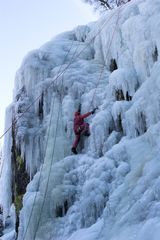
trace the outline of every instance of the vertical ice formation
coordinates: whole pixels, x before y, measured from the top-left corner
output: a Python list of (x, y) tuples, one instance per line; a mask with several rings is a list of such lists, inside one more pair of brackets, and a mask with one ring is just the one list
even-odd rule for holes
[[(106, 240), (122, 240), (159, 239), (159, 212), (160, 202), (159, 185), (160, 165), (159, 161), (160, 127), (159, 121), (160, 117), (160, 71), (159, 54), (160, 50), (159, 21), (160, 1), (143, 0), (133, 1), (118, 9), (107, 13), (96, 22), (85, 26), (80, 26), (72, 31), (61, 34), (37, 50), (30, 53), (24, 60), (21, 67), (17, 72), (13, 102), (8, 111), (7, 118), (9, 122), (7, 126), (13, 121), (15, 127), (6, 135), (4, 154), (4, 168), (1, 183), (6, 184), (7, 188), (2, 201), (7, 212), (14, 194), (14, 201), (20, 215), (20, 221), (18, 239), (32, 240), (36, 239), (55, 240), (91, 240), (95, 239)], [(78, 107), (80, 102), (84, 113), (99, 105), (99, 109), (95, 115), (88, 118), (91, 134), (89, 138), (82, 138), (78, 151), (80, 154), (76, 156), (70, 155), (70, 148), (74, 137), (72, 129), (74, 112)], [(26, 174), (26, 184), (22, 186), (19, 193), (13, 185), (11, 190), (10, 179), (14, 179), (12, 168)], [(17, 198), (21, 200), (23, 195), (23, 208), (17, 204)], [(11, 159), (16, 163), (11, 168)]]

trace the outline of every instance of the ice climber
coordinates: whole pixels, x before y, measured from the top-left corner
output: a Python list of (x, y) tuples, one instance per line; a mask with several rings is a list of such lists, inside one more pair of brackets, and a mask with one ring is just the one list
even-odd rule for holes
[(89, 124), (85, 122), (84, 123), (84, 119), (91, 115), (92, 114), (94, 114), (97, 108), (94, 108), (93, 111), (86, 113), (81, 115), (81, 111), (79, 106), (79, 109), (76, 113), (75, 111), (74, 118), (74, 127), (75, 139), (71, 149), (74, 154), (78, 154), (77, 150), (76, 149), (80, 140), (80, 139), (82, 135), (87, 136), (91, 135), (90, 134), (89, 128)]

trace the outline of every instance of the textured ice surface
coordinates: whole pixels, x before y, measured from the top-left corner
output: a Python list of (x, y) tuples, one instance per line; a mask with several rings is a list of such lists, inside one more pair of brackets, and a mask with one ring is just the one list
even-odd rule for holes
[[(160, 141), (160, 93), (160, 64), (159, 60), (160, 42), (160, 34), (158, 30), (160, 25), (160, 1), (143, 0), (137, 1), (132, 0), (121, 8), (107, 13), (96, 22), (85, 26), (79, 26), (72, 31), (61, 34), (47, 43), (39, 49), (28, 54), (17, 73), (15, 85), (13, 105), (8, 109), (6, 129), (14, 116), (16, 120), (20, 115), (35, 98), (40, 97), (16, 123), (17, 134), (15, 143), (20, 147), (22, 157), (25, 156), (26, 168), (32, 180), (28, 186), (23, 199), (23, 207), (20, 214), (20, 223), (18, 239), (32, 240), (36, 239), (73, 240), (159, 240), (160, 230), (160, 161), (159, 157)], [(87, 120), (90, 124), (91, 134), (89, 138), (83, 138), (78, 149), (79, 154), (75, 156), (71, 154), (70, 150), (74, 136), (73, 131), (73, 115), (76, 110), (81, 102), (83, 113), (92, 110), (95, 106), (99, 107), (95, 115), (90, 116)], [(11, 170), (10, 161), (11, 135), (9, 132), (5, 139), (4, 158), (4, 168), (1, 182), (7, 186), (1, 201), (5, 204), (5, 212), (9, 211), (11, 200), (10, 180)]]

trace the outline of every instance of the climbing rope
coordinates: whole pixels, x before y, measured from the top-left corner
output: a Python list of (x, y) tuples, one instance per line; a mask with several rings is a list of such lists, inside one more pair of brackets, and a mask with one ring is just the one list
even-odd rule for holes
[[(38, 231), (42, 215), (43, 210), (45, 203), (47, 195), (48, 189), (50, 178), (51, 172), (51, 168), (53, 163), (54, 157), (55, 147), (57, 135), (58, 127), (60, 112), (60, 103), (59, 101), (59, 105), (58, 114), (56, 128), (54, 142), (53, 150), (52, 155), (52, 160), (50, 165), (49, 172), (47, 180), (47, 182), (44, 195), (43, 202), (41, 208), (39, 217), (35, 233), (34, 238), (35, 240), (36, 236), (36, 235)], [(62, 80), (61, 91), (59, 92), (62, 92), (63, 84), (63, 78)]]
[[(71, 66), (73, 59), (72, 60), (62, 72), (58, 74), (58, 76), (53, 81), (50, 85), (50, 86), (47, 87), (45, 91), (47, 91), (51, 86), (55, 80), (56, 80), (65, 73), (67, 69)], [(26, 109), (15, 121), (15, 123), (23, 116), (25, 112), (27, 112), (32, 105), (42, 96), (42, 94), (38, 96)], [(80, 56), (80, 54), (84, 51), (97, 35), (101, 32), (104, 27), (106, 23), (106, 21), (102, 26), (100, 30), (91, 40), (87, 45), (87, 46), (84, 47), (79, 53), (76, 57)], [(57, 133), (57, 127), (56, 129), (56, 133), (54, 141), (53, 155), (52, 153), (53, 157), (54, 155), (54, 151), (56, 139)], [(11, 127), (7, 129), (5, 133), (0, 137), (1, 138), (10, 130), (12, 126)], [(50, 169), (49, 176), (47, 182), (47, 186), (46, 190), (48, 187), (48, 185), (50, 176), (51, 168)], [(59, 116), (59, 112), (58, 110), (57, 125), (58, 127)], [(115, 13), (112, 15), (111, 16), (107, 22), (109, 22), (109, 21), (115, 14)], [(39, 219), (38, 226), (39, 228), (39, 223), (40, 221)], [(42, 209), (44, 205), (43, 203), (42, 207)], [(41, 215), (40, 213), (40, 219), (41, 217), (42, 213)], [(38, 227), (37, 229), (36, 233), (38, 231)], [(44, 192), (47, 193), (47, 190)], [(45, 197), (46, 199), (46, 196)]]
[[(49, 138), (49, 137), (51, 126), (52, 119), (54, 106), (55, 97), (54, 95), (54, 99), (51, 105), (52, 106), (51, 108), (50, 119), (49, 124), (47, 137), (45, 149), (44, 160), (46, 156), (46, 154), (47, 149)], [(28, 222), (25, 233), (24, 232), (23, 240), (25, 239), (29, 226), (29, 222), (30, 223), (34, 208), (36, 204), (36, 202), (38, 191), (37, 191), (35, 196), (31, 211), (31, 214), (30, 214)], [(64, 63), (66, 62), (67, 58), (71, 51), (74, 41), (75, 40), (73, 40), (70, 48), (66, 55), (62, 64), (59, 69), (58, 74), (59, 74), (61, 70)], [(44, 166), (44, 164), (43, 164), (40, 170), (40, 174), (38, 182), (38, 189), (40, 185), (40, 182)], [(79, 45), (78, 44), (75, 50), (71, 59), (73, 59), (75, 55), (78, 50)], [(62, 76), (62, 87), (63, 85), (63, 74)]]
[[(56, 130), (55, 134), (54, 143), (52, 155), (52, 159), (50, 167), (48, 176), (47, 181), (46, 187), (44, 195), (44, 197), (42, 205), (40, 212), (39, 218), (36, 230), (34, 237), (34, 239), (36, 239), (36, 235), (38, 231), (39, 228), (42, 215), (42, 213), (45, 203), (47, 196), (48, 189), (49, 183), (51, 172), (51, 168), (53, 163), (54, 157), (55, 147), (57, 135), (58, 127), (60, 112), (60, 102), (59, 105), (58, 114), (57, 121)], [(116, 23), (115, 29), (114, 29), (110, 44), (109, 45), (108, 51), (106, 55), (106, 57), (107, 57), (109, 50), (111, 46), (111, 41), (112, 43), (113, 39), (116, 29), (119, 19), (119, 11), (118, 13), (118, 17)], [(102, 74), (101, 72), (96, 88), (97, 86), (98, 88), (98, 85), (100, 81)], [(61, 89), (60, 93), (62, 90), (63, 84), (63, 80), (62, 82)], [(103, 73), (103, 68), (102, 71)], [(95, 97), (95, 94), (94, 95)]]

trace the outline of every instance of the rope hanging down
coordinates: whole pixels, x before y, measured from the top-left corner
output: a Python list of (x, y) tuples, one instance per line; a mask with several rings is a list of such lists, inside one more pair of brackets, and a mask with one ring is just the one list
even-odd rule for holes
[[(35, 232), (34, 239), (36, 239), (36, 235), (38, 231), (40, 223), (41, 217), (42, 217), (42, 213), (46, 199), (48, 190), (49, 183), (51, 172), (51, 168), (53, 163), (54, 157), (55, 147), (57, 135), (58, 127), (59, 120), (60, 110), (60, 103), (59, 105), (58, 114), (56, 127), (56, 131), (54, 141), (54, 143), (52, 155), (52, 159), (51, 164), (49, 169), (49, 173), (48, 175), (46, 187), (43, 201), (39, 217), (37, 227)], [(111, 46), (111, 42), (113, 41), (113, 39), (115, 32), (119, 19), (119, 14), (120, 10), (118, 13), (118, 17), (116, 23), (115, 29), (114, 29), (110, 44), (108, 49), (108, 53)], [(101, 77), (100, 76), (97, 86), (97, 88), (100, 81), (100, 79)], [(99, 75), (101, 76), (103, 74)], [(107, 53), (106, 56), (107, 58)], [(61, 87), (62, 89), (62, 86)]]
[[(54, 81), (58, 79), (62, 74), (64, 74), (67, 69), (71, 66), (72, 62), (70, 62), (64, 70), (60, 73), (58, 75), (56, 78), (57, 79), (54, 79), (50, 86), (48, 86), (45, 90), (45, 91), (49, 90), (47, 89), (50, 88)], [(82, 48), (82, 52), (81, 50), (80, 53), (76, 56), (78, 57), (86, 48), (95, 37), (101, 32), (104, 27), (106, 23), (105, 22), (102, 26), (102, 28), (98, 32), (91, 40), (83, 50)], [(20, 117), (21, 118), (25, 112), (27, 112), (30, 107), (41, 97), (41, 95), (37, 97), (32, 103), (32, 104), (27, 107), (27, 108), (18, 119), (15, 120), (16, 123)], [(6, 131), (0, 138), (1, 138), (10, 130), (12, 126), (10, 128), (6, 130)], [(58, 125), (59, 117), (59, 113), (58, 115), (57, 122), (57, 127)], [(113, 17), (114, 14), (115, 16), (115, 12), (113, 15), (112, 14), (108, 21)], [(55, 135), (55, 139), (54, 144), (56, 141), (56, 137)], [(53, 156), (54, 154), (54, 148), (53, 150)], [(56, 130), (56, 134), (57, 136), (57, 132)], [(49, 179), (48, 177), (48, 181), (49, 183)], [(48, 185), (47, 183), (47, 187), (48, 189)], [(101, 78), (100, 76), (99, 80)], [(97, 85), (98, 87), (98, 84)], [(50, 177), (50, 174), (49, 175)], [(46, 191), (47, 193), (47, 190)]]
[[(53, 110), (51, 110), (49, 123), (47, 137), (45, 147), (45, 149), (44, 160), (46, 156), (47, 149), (49, 138), (49, 137), (51, 126), (52, 119), (54, 106), (55, 97), (55, 95), (53, 100), (52, 98), (52, 105), (51, 103), (52, 108), (51, 109)], [(36, 202), (38, 191), (37, 191), (35, 196), (34, 199), (31, 211), (27, 225), (26, 230), (23, 236), (23, 240), (25, 239), (29, 226), (31, 219), (34, 209), (34, 208), (36, 204)], [(59, 70), (58, 73), (59, 74), (62, 68), (63, 64), (65, 64), (66, 61), (68, 56), (70, 53), (73, 46), (74, 39), (71, 44), (71, 46), (65, 57), (65, 58), (62, 64), (61, 65)], [(39, 187), (42, 174), (43, 168), (44, 168), (44, 164), (43, 164), (40, 170), (40, 174), (38, 182), (38, 187)], [(79, 43), (76, 48), (71, 59), (73, 59), (77, 51), (79, 46), (81, 45)], [(62, 86), (63, 84), (63, 77), (64, 73), (63, 72), (62, 79)]]

